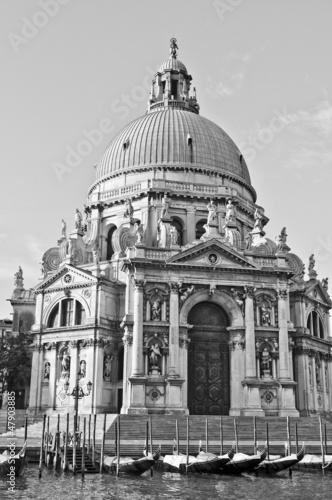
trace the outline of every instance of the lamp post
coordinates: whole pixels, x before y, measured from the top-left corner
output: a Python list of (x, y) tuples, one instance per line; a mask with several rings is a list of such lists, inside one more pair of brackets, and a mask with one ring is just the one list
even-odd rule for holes
[(84, 397), (90, 395), (92, 386), (91, 380), (87, 384), (87, 392), (84, 392), (82, 387), (79, 384), (81, 377), (82, 379), (82, 375), (80, 372), (77, 374), (76, 385), (71, 392), (69, 389), (69, 384), (68, 377), (64, 385), (64, 389), (67, 396), (72, 396), (75, 400), (74, 424), (73, 452), (73, 473), (76, 474), (76, 441), (78, 437), (77, 434), (78, 405), (78, 401)]

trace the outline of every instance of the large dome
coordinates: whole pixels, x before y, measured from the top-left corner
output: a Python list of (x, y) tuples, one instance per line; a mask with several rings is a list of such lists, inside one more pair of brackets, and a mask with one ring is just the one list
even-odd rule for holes
[(108, 147), (98, 163), (96, 171), (96, 181), (110, 177), (120, 171), (126, 171), (144, 167), (150, 168), (154, 166), (194, 167), (217, 170), (246, 184), (251, 186), (249, 171), (240, 151), (232, 140), (219, 126), (207, 119), (197, 114), (182, 110), (171, 108), (166, 110), (151, 112), (129, 123), (115, 138)]

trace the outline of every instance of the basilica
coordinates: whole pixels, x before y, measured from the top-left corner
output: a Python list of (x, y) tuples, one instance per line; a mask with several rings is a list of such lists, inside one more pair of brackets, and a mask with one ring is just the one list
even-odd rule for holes
[(15, 287), (11, 300), (14, 312), (14, 328), (29, 332), (34, 338), (31, 381), (25, 398), (30, 415), (74, 412), (75, 399), (69, 396), (75, 387), (79, 390), (78, 412), (86, 413), (156, 414), (290, 416), (332, 415), (332, 341), (329, 328), (329, 311), (332, 305), (328, 290), (328, 279), (318, 279), (314, 255), (304, 261), (290, 250), (285, 225), (280, 221), (280, 234), (267, 237), (268, 218), (263, 207), (256, 204), (256, 195), (245, 160), (235, 143), (218, 125), (201, 116), (191, 75), (179, 59), (176, 40), (172, 38), (168, 59), (162, 63), (152, 80), (147, 112), (130, 123), (112, 140), (96, 166), (95, 177), (83, 209), (73, 209), (73, 218), (68, 227), (64, 219), (55, 234), (55, 245), (42, 256), (42, 277), (32, 290), (25, 291), (22, 268), (15, 274)]

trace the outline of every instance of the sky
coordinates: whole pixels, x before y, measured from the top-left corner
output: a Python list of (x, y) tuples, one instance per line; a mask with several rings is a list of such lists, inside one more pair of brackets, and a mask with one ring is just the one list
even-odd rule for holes
[(308, 256), (314, 252), (319, 280), (329, 276), (332, 285), (331, 169), (332, 161), (332, 50), (331, 35), (332, 1), (326, 0), (125, 0), (0, 0), (0, 59), (2, 63), (0, 102), (0, 150), (2, 187), (0, 205), (0, 318), (10, 317), (11, 307), (7, 299), (13, 294), (13, 274), (22, 266), (26, 289), (38, 285), (43, 252), (56, 245), (61, 233), (61, 219), (66, 219), (68, 231), (73, 228), (75, 208), (83, 208), (89, 187), (94, 181), (94, 166), (109, 143), (127, 123), (145, 113), (151, 76), (168, 56), (170, 37), (176, 37), (179, 47), (178, 56), (193, 77), (201, 114), (221, 126), (232, 138), (241, 150), (247, 162), (258, 202), (270, 219), (265, 229), (268, 237), (272, 239), (286, 226), (289, 246), (308, 265)]

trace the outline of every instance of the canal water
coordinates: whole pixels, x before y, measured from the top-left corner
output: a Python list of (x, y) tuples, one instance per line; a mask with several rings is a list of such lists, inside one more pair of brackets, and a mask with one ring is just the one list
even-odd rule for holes
[(9, 492), (5, 478), (0, 478), (0, 499), (49, 500), (83, 499), (94, 500), (105, 499), (128, 500), (152, 500), (156, 499), (207, 500), (214, 499), (237, 500), (241, 499), (250, 500), (270, 499), (275, 500), (282, 500), (286, 499), (297, 500), (309, 499), (332, 500), (332, 474), (310, 473), (293, 472), (292, 478), (286, 477), (269, 477), (235, 476), (197, 475), (185, 476), (154, 471), (153, 478), (149, 472), (140, 477), (124, 476), (118, 477), (105, 474), (86, 475), (84, 481), (79, 475), (75, 477), (70, 473), (55, 472), (45, 468), (41, 479), (38, 478), (38, 466), (32, 463), (25, 471), (23, 476), (16, 479), (16, 487), (15, 492)]

